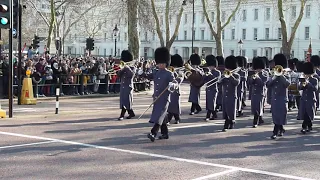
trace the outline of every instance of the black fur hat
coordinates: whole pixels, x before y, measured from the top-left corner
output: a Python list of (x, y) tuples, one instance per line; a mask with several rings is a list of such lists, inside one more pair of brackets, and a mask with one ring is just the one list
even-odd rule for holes
[(293, 70), (295, 69), (295, 63), (293, 59), (289, 59), (288, 62), (288, 67)]
[(280, 54), (276, 54), (273, 59), (275, 64), (275, 65), (279, 65), (283, 67), (283, 68), (287, 68), (288, 67), (288, 63), (287, 59), (284, 54), (278, 53)]
[(133, 55), (127, 50), (123, 50), (121, 54), (121, 60), (125, 62), (129, 62), (133, 60)]
[(171, 62), (170, 66), (177, 67), (183, 67), (184, 62), (183, 61), (182, 57), (178, 54), (174, 54), (176, 55), (171, 56)]
[(313, 55), (312, 57), (311, 55), (310, 61), (315, 67), (319, 67), (320, 65), (320, 57), (317, 55)]
[(248, 64), (248, 58), (242, 56), (243, 60), (243, 67), (247, 68)]
[(243, 67), (244, 65), (243, 57), (242, 56), (238, 56), (236, 57), (237, 61), (239, 67)]
[(194, 65), (200, 65), (201, 63), (201, 59), (199, 55), (197, 54), (192, 54), (190, 57), (191, 64)]
[(223, 66), (225, 64), (224, 59), (222, 56), (217, 56), (216, 58), (219, 66)]
[(236, 57), (232, 55), (230, 56), (228, 56), (225, 60), (225, 67), (226, 69), (230, 69), (232, 70), (237, 68), (238, 67), (238, 63)]
[(263, 61), (265, 64), (265, 68), (269, 68), (270, 67), (268, 58), (264, 56), (262, 57), (261, 57)]
[(254, 70), (261, 69), (265, 69), (265, 61), (263, 57), (255, 57), (254, 59), (253, 57), (252, 63), (252, 67)]
[(305, 62), (303, 65), (303, 73), (307, 75), (314, 74), (315, 70), (314, 72), (314, 65), (310, 62)]
[(206, 62), (207, 66), (212, 66), (216, 67), (217, 65), (217, 61), (216, 57), (212, 55), (208, 55), (207, 57), (206, 55)]
[(302, 61), (298, 61), (297, 63), (296, 61), (296, 66), (297, 72), (303, 72), (303, 70), (304, 62)]
[(158, 64), (166, 63), (168, 65), (170, 64), (171, 54), (170, 56), (169, 50), (165, 47), (160, 47), (156, 49), (155, 52), (155, 62)]

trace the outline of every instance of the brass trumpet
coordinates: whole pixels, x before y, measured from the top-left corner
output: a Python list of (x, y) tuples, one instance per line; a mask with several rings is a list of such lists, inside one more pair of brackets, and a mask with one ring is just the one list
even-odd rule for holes
[(225, 78), (227, 78), (231, 77), (233, 73), (237, 72), (242, 69), (240, 68), (242, 67), (239, 67), (235, 69), (230, 71), (231, 70), (225, 69), (227, 70), (224, 70), (223, 74)]
[(185, 71), (186, 69), (185, 76), (188, 80), (189, 77), (192, 73), (191, 69), (192, 70), (193, 69), (190, 64), (186, 62), (184, 65)]
[(280, 65), (276, 65), (274, 68), (273, 72), (275, 76), (280, 76), (284, 75), (284, 68)]

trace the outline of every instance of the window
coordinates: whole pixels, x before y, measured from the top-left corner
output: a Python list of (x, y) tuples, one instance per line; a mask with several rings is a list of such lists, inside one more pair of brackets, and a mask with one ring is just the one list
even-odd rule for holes
[(107, 50), (108, 49), (104, 48), (104, 57), (108, 56), (107, 55)]
[(311, 5), (306, 5), (306, 18), (310, 18), (311, 14)]
[(197, 15), (196, 14), (198, 13), (195, 12), (193, 17), (194, 21), (195, 25), (196, 23), (196, 19)]
[(296, 18), (297, 13), (296, 9), (297, 11), (296, 6), (292, 6), (291, 9), (291, 18)]
[(246, 38), (246, 29), (242, 29), (242, 39), (245, 40)]
[(205, 40), (204, 39), (205, 30), (201, 30), (201, 40)]
[(113, 49), (110, 50), (110, 55), (113, 55)]
[(145, 38), (144, 36), (146, 42), (148, 39), (148, 34), (149, 33), (145, 32)]
[[(226, 39), (225, 38), (225, 30), (222, 30), (222, 40)], [(213, 36), (212, 35), (212, 37), (213, 37)]]
[(246, 50), (242, 49), (244, 50), (241, 50), (241, 56), (246, 56)]
[(232, 16), (232, 21), (234, 22), (236, 20), (235, 16), (236, 15)]
[(215, 17), (215, 13), (213, 12), (211, 12), (211, 21), (214, 22)]
[(258, 34), (258, 29), (256, 28), (254, 28), (253, 39), (256, 40), (257, 40)]
[(266, 48), (265, 53), (265, 55), (268, 59), (269, 57), (269, 52)]
[(265, 39), (268, 40), (269, 38), (269, 33), (270, 35), (269, 28), (265, 28)]
[(292, 57), (294, 57), (295, 53), (294, 49), (293, 51), (292, 49), (291, 56)]
[(243, 19), (242, 17), (243, 21), (245, 21), (247, 20), (247, 11), (245, 10), (242, 11)]
[(230, 53), (232, 55), (234, 55), (234, 50), (231, 50)]
[(125, 41), (127, 41), (127, 33), (124, 34), (125, 37)]
[(179, 54), (179, 53), (178, 49), (175, 49), (175, 54)]
[(184, 31), (184, 40), (187, 40), (187, 31)]
[(179, 35), (177, 35), (176, 38), (176, 40), (179, 40), (179, 37), (178, 39)]
[(188, 20), (188, 15), (186, 13), (185, 15), (184, 18), (185, 16), (184, 23), (185, 24), (187, 24)]
[(194, 30), (193, 33), (193, 38), (195, 41), (196, 34), (196, 30)]
[(259, 13), (258, 15), (259, 12), (258, 9), (254, 9), (254, 20), (258, 20)]
[(282, 38), (282, 29), (280, 28), (278, 28), (278, 39), (281, 40)]
[(257, 50), (255, 48), (253, 51), (253, 57), (257, 57)]
[(308, 52), (308, 51), (304, 51), (304, 56), (306, 59)]
[(270, 8), (266, 8), (266, 15), (265, 19), (268, 20), (270, 20), (271, 13), (271, 9)]
[(320, 50), (318, 53), (319, 57), (320, 55)]
[(205, 17), (204, 13), (202, 14), (201, 23), (204, 23)]
[(221, 19), (222, 17), (222, 22), (225, 22), (226, 18), (226, 12), (224, 11), (223, 10), (222, 15)]
[(305, 27), (305, 37), (306, 41), (308, 38), (309, 40), (310, 34), (309, 30), (310, 31), (309, 27)]
[(235, 38), (235, 29), (232, 29), (231, 32), (231, 40), (234, 40)]
[(153, 35), (152, 39), (155, 40), (155, 32), (153, 32)]
[(107, 33), (104, 33), (104, 39), (106, 42), (107, 38)]

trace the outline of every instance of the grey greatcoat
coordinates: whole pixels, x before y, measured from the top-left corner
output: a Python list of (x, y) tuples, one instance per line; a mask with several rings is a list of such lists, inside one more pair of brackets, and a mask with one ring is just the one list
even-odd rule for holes
[(228, 78), (224, 78), (221, 80), (222, 88), (222, 99), (223, 117), (224, 119), (233, 120), (235, 120), (236, 116), (236, 110), (237, 92), (237, 88), (240, 82), (240, 75), (236, 73), (233, 73), (233, 78), (232, 76)]
[[(205, 82), (208, 82), (214, 79), (217, 79), (207, 85), (211, 87), (207, 87), (206, 89), (206, 110), (214, 111), (216, 108), (216, 101), (219, 90), (218, 91), (218, 86), (216, 82), (221, 78), (221, 72), (219, 70), (215, 69), (214, 69), (212, 70), (211, 71), (211, 75), (206, 76), (205, 78)], [(213, 83), (215, 83), (214, 85), (210, 85)]]
[[(190, 82), (190, 91), (189, 98), (188, 102), (195, 103), (195, 104), (199, 104), (200, 102), (200, 93), (201, 87), (197, 87), (193, 85)], [(195, 71), (197, 71), (203, 76), (204, 73), (202, 69), (198, 68), (194, 68)]]
[(303, 90), (301, 98), (300, 105), (298, 113), (298, 119), (300, 120), (304, 120), (304, 117), (306, 113), (309, 117), (312, 122), (314, 119), (316, 108), (316, 101), (317, 103), (316, 94), (318, 91), (318, 79), (314, 77), (310, 77), (309, 79), (309, 83), (304, 87), (303, 87), (300, 82), (298, 88), (300, 89), (298, 90)]
[(280, 76), (276, 77), (276, 75), (274, 79), (270, 77), (268, 81), (267, 82), (267, 86), (271, 92), (271, 107), (273, 123), (276, 125), (286, 125), (287, 121), (286, 116), (287, 118), (287, 113), (288, 93), (288, 87), (290, 84), (290, 78), (287, 76)]
[(178, 85), (178, 89), (172, 93), (171, 93), (170, 97), (170, 101), (168, 109), (169, 114), (170, 113), (177, 114), (181, 114), (180, 99), (180, 84), (183, 82), (184, 78), (183, 76), (179, 76), (175, 71), (174, 75), (176, 82), (177, 80)]
[(132, 109), (133, 99), (133, 79), (136, 71), (135, 68), (125, 67), (124, 68), (118, 71), (117, 72), (117, 76), (121, 79), (120, 92), (120, 109), (122, 109), (124, 107), (128, 110)]
[[(222, 105), (222, 84), (220, 83), (218, 83), (218, 91), (216, 103), (218, 105)], [(219, 69), (221, 75), (222, 74), (223, 74), (224, 69), (219, 68), (221, 69)]]
[(149, 79), (153, 79), (154, 83), (154, 89), (153, 100), (155, 100), (159, 97), (159, 98), (154, 104), (150, 120), (148, 121), (151, 123), (155, 123), (161, 125), (162, 125), (163, 122), (167, 112), (170, 100), (170, 93), (167, 89), (160, 97), (159, 96), (168, 86), (170, 84), (168, 83), (173, 81), (174, 77), (173, 73), (169, 71), (166, 69), (161, 69), (157, 70), (154, 70), (152, 74), (148, 74), (147, 77)]
[(242, 110), (242, 103), (244, 92), (246, 87), (246, 83), (248, 75), (246, 71), (243, 69), (241, 69), (238, 73), (240, 76), (240, 82), (237, 89), (237, 110), (240, 111)]
[(251, 113), (254, 115), (262, 116), (263, 115), (263, 111), (266, 94), (267, 90), (266, 89), (266, 83), (268, 79), (269, 75), (266, 73), (259, 72), (258, 74), (259, 78), (254, 79), (251, 77), (250, 77), (248, 82), (250, 83), (251, 89)]
[[(319, 92), (320, 94), (320, 90), (318, 87), (318, 91), (316, 93), (316, 98), (317, 100), (316, 104), (316, 108), (319, 108), (320, 102), (319, 98), (320, 100), (319, 96), (320, 98)], [(315, 75), (316, 73), (315, 78), (317, 78), (319, 82), (320, 80), (320, 70), (318, 69), (316, 69), (315, 73)]]

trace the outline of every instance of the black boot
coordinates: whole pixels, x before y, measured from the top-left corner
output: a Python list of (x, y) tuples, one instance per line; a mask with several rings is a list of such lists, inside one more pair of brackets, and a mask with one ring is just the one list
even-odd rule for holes
[(258, 124), (258, 116), (256, 115), (254, 115), (253, 126), (253, 128), (257, 128)]
[(173, 115), (172, 113), (168, 113), (166, 119), (167, 117), (167, 125), (170, 126), (170, 123), (172, 119)]
[(235, 124), (235, 120), (229, 120), (229, 129), (234, 129)]
[(133, 110), (132, 109), (128, 110), (129, 117), (128, 115), (127, 119), (131, 119), (131, 118), (135, 117), (135, 114)]
[(240, 111), (238, 111), (237, 117), (242, 117), (243, 115), (243, 113), (241, 109)]
[(258, 119), (259, 119), (258, 122), (259, 125), (264, 124), (264, 119), (263, 121), (262, 116), (259, 116)]
[(164, 123), (161, 125), (161, 134), (163, 135), (159, 136), (160, 141), (162, 139), (169, 139), (168, 130), (168, 126), (167, 128), (166, 122), (162, 122)]
[(278, 136), (281, 137), (284, 135), (285, 131), (285, 128), (284, 130), (283, 125), (280, 125), (279, 128), (279, 132)]
[(123, 107), (122, 106), (120, 117), (118, 119), (119, 121), (123, 120), (124, 116), (126, 112), (126, 109)]
[(269, 138), (274, 139), (276, 139), (279, 131), (279, 126), (278, 125), (274, 125), (273, 135)]
[(212, 118), (211, 116), (210, 120), (215, 120), (217, 117), (217, 111), (215, 110), (213, 111), (212, 112)]
[(225, 132), (226, 132), (229, 126), (229, 121), (230, 120), (226, 119), (225, 120), (224, 126), (222, 131)]
[(207, 112), (205, 120), (206, 121), (208, 122), (210, 120), (210, 116), (212, 112), (210, 111), (212, 110), (207, 110)]

